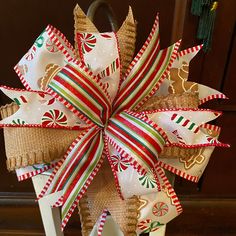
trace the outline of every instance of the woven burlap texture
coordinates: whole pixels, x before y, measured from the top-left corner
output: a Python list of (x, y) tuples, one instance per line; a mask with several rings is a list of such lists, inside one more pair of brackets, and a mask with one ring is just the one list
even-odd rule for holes
[(135, 235), (138, 214), (139, 202), (137, 197), (133, 197), (129, 199), (123, 200), (118, 195), (116, 188), (115, 183), (111, 169), (107, 159), (105, 159), (100, 171), (98, 173), (89, 187), (84, 197), (80, 200), (79, 204), (79, 208), (81, 217), (83, 236), (89, 236), (92, 229), (97, 220), (101, 214), (103, 209), (108, 209), (114, 221), (118, 224), (125, 236), (128, 235)]
[[(56, 159), (60, 159), (64, 155), (66, 151), (69, 146), (79, 134), (80, 132), (76, 131), (72, 131), (56, 129), (29, 128), (24, 128), (4, 127), (4, 135), (5, 145), (7, 160), (7, 167), (9, 171), (15, 170), (15, 169), (28, 166), (29, 165), (37, 164), (48, 163)], [(18, 105), (14, 103), (1, 107), (0, 111), (2, 119), (11, 115), (15, 113), (18, 109)]]

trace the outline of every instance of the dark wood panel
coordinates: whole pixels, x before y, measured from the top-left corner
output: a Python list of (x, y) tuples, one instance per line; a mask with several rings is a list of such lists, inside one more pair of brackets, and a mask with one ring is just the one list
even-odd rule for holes
[(209, 86), (213, 87), (217, 89), (221, 89), (224, 78), (225, 68), (227, 64), (227, 60), (229, 53), (231, 49), (231, 42), (233, 34), (236, 16), (235, 12), (236, 12), (236, 0), (228, 0), (226, 1), (219, 1), (219, 6), (217, 10), (217, 15), (213, 35), (212, 50), (206, 55), (203, 68), (201, 81), (205, 84)]
[(232, 196), (236, 197), (235, 178), (236, 175), (234, 167), (236, 164), (235, 154), (236, 152), (235, 146), (236, 142), (235, 132), (236, 134), (236, 127), (234, 124), (236, 120), (236, 116), (235, 112), (225, 112), (224, 115), (219, 118), (218, 119), (216, 124), (223, 127), (220, 137), (220, 140), (227, 142), (231, 144), (231, 148), (217, 148), (213, 154), (210, 162), (206, 170), (206, 177), (203, 182), (202, 187), (202, 192), (210, 195), (212, 194), (222, 196), (232, 195)]
[(236, 235), (236, 226), (235, 222), (236, 216), (236, 204), (235, 200), (217, 199), (213, 199), (209, 200), (205, 199), (196, 199), (192, 200), (186, 199), (183, 202), (184, 213), (175, 219), (167, 225), (167, 229), (166, 236), (231, 236)]
[(234, 70), (236, 65), (236, 21), (234, 25), (234, 30), (233, 35), (231, 41), (230, 51), (229, 52), (228, 59), (225, 70), (225, 79), (224, 77), (225, 82), (222, 87), (223, 87), (223, 92), (230, 98), (227, 102), (227, 104), (229, 104), (236, 105), (236, 96), (235, 89), (234, 89), (236, 84), (235, 79), (235, 74)]
[[(235, 222), (236, 216), (236, 201), (231, 199), (213, 199), (209, 201), (208, 199), (197, 199), (183, 198), (182, 201), (184, 213), (179, 216), (167, 225), (167, 229), (166, 236), (220, 236), (224, 235), (225, 236), (236, 235), (236, 226)], [(41, 221), (39, 211), (36, 205), (34, 204), (30, 206), (16, 206), (12, 207), (6, 206), (0, 206), (0, 235), (6, 236), (14, 236), (12, 235), (25, 236), (27, 235), (34, 236), (44, 235)], [(77, 236), (81, 235), (80, 225), (78, 221), (78, 215), (74, 214), (65, 230), (65, 236)]]

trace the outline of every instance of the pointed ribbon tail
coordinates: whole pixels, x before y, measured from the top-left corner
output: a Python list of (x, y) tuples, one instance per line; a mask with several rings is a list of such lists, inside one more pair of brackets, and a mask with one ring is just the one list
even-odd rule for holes
[(152, 96), (159, 87), (161, 83), (166, 76), (173, 62), (176, 57), (180, 42), (160, 51), (159, 39), (158, 20), (156, 20), (154, 24), (153, 28), (148, 38), (143, 47), (135, 58), (131, 64), (127, 74), (124, 81), (121, 86), (118, 96), (115, 102), (114, 109), (116, 112), (127, 109), (137, 109), (151, 96)]
[(154, 111), (148, 112), (150, 111), (144, 112), (149, 118), (160, 126), (166, 133), (168, 138), (168, 142), (165, 146), (176, 146), (186, 148), (193, 148), (209, 146), (217, 146), (228, 147), (228, 144), (220, 143), (216, 138), (212, 137), (208, 134), (205, 134), (201, 129), (202, 124), (210, 121), (215, 119), (221, 115), (221, 112), (214, 111), (207, 109), (187, 109), (181, 108), (179, 109), (161, 109)]
[(165, 156), (165, 152), (161, 154), (161, 158), (158, 159), (156, 167), (160, 166), (184, 178), (194, 182), (197, 182), (202, 174), (209, 160), (210, 156), (213, 151), (215, 146), (226, 147), (230, 146), (227, 144), (221, 143), (218, 139), (220, 129), (217, 127), (206, 123), (218, 117), (221, 113), (215, 111), (204, 109), (164, 109), (150, 112), (144, 112), (148, 117), (159, 125), (167, 133), (168, 141), (165, 148), (175, 147), (180, 148), (179, 151), (185, 149), (191, 149), (191, 151), (184, 155), (178, 155), (178, 158), (171, 159)]
[(46, 195), (54, 193), (62, 190), (62, 195), (54, 205), (56, 207), (62, 205), (62, 228), (64, 228), (72, 213), (77, 205), (78, 202), (81, 198), (92, 181), (94, 177), (100, 168), (103, 160), (104, 159), (103, 152), (104, 145), (102, 132), (96, 128), (91, 128), (88, 132), (84, 134), (79, 138), (75, 140), (68, 150), (64, 158), (58, 163), (48, 181), (42, 191), (38, 198), (40, 198)]
[(108, 128), (104, 131), (107, 137), (109, 142), (124, 158), (128, 159), (137, 171), (142, 174), (146, 173), (148, 171), (152, 171), (157, 160), (158, 155), (161, 151), (165, 143), (165, 133), (153, 122), (144, 116), (138, 115), (134, 112), (124, 111), (112, 117), (109, 121)]
[(90, 124), (94, 124), (99, 127), (103, 127), (103, 125), (109, 117), (109, 113), (111, 109), (111, 104), (109, 99), (109, 95), (104, 90), (102, 85), (87, 67), (82, 63), (76, 64), (72, 62), (61, 69), (50, 81), (46, 90), (48, 92), (57, 99), (69, 109), (77, 115), (86, 122)]
[(204, 104), (204, 103), (213, 99), (228, 99), (228, 97), (222, 93), (216, 90), (204, 85), (200, 84), (198, 84), (199, 99), (200, 101), (199, 100), (199, 105)]

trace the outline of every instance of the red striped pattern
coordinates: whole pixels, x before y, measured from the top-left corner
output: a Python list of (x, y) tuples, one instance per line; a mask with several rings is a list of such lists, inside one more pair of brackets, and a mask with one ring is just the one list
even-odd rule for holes
[(85, 193), (87, 189), (96, 175), (97, 173), (100, 169), (105, 157), (105, 155), (103, 155), (100, 159), (99, 163), (97, 165), (87, 181), (83, 186), (83, 187), (77, 197), (74, 201), (69, 211), (65, 217), (62, 222), (61, 230), (63, 231), (66, 225), (75, 209), (76, 208), (77, 208), (79, 200), (80, 200)]
[(102, 236), (103, 228), (104, 228), (104, 224), (105, 224), (108, 213), (108, 210), (106, 209), (104, 209), (100, 217), (97, 231), (97, 236)]
[[(126, 77), (128, 76), (135, 65), (140, 59), (148, 46), (150, 43), (152, 39), (154, 34), (156, 31), (159, 31), (159, 18), (158, 14), (157, 14), (151, 31), (147, 39), (142, 47), (138, 53), (130, 64), (128, 68), (124, 77), (124, 78), (128, 78)], [(159, 32), (158, 32), (157, 41), (158, 45), (160, 41)]]
[[(162, 149), (164, 144), (164, 140), (165, 140), (159, 132), (159, 127), (155, 123), (148, 119), (148, 118), (136, 115), (134, 112), (126, 112), (114, 115), (110, 120), (105, 132), (111, 142), (111, 143), (115, 148), (120, 147), (119, 149), (121, 152), (120, 154), (125, 156), (130, 159), (131, 158), (135, 160), (140, 166), (139, 168), (141, 172), (146, 172), (147, 169), (151, 169), (153, 168), (158, 156)], [(114, 146), (114, 142), (116, 145)]]
[(181, 57), (190, 53), (198, 52), (203, 47), (203, 43), (202, 45), (198, 45), (187, 49), (183, 50), (178, 53), (178, 56)]
[(160, 159), (157, 161), (156, 168), (161, 167), (179, 176), (180, 176), (185, 179), (189, 180), (193, 182), (197, 182), (199, 181), (199, 177), (197, 176), (193, 176), (186, 173), (174, 167), (163, 162)]
[[(80, 147), (76, 149), (78, 150), (73, 150), (74, 153), (73, 153), (67, 161), (66, 165), (61, 166), (61, 171), (59, 175), (58, 174), (58, 179), (52, 184), (51, 185), (51, 193), (62, 190), (66, 190), (66, 192), (64, 195), (64, 200), (66, 200), (70, 194), (71, 191), (73, 190), (73, 185), (77, 183), (80, 179), (83, 174), (89, 166), (94, 157), (95, 153), (98, 148), (103, 148), (103, 147), (99, 141), (99, 137), (97, 134), (97, 130), (94, 129), (87, 137), (85, 135), (80, 141)], [(71, 175), (71, 174), (76, 172), (76, 168), (79, 164), (81, 160), (86, 158), (87, 159), (83, 166), (78, 170), (78, 174), (73, 178), (73, 182), (71, 183), (70, 187), (67, 191), (65, 187), (68, 187), (68, 181)], [(90, 155), (87, 157), (85, 157), (86, 153), (88, 152), (91, 147)], [(94, 137), (96, 141), (93, 146), (93, 148), (90, 146), (92, 145), (92, 144)]]
[(190, 145), (181, 143), (172, 143), (168, 142), (165, 146), (170, 147), (170, 146), (174, 147), (173, 146), (185, 148), (193, 148), (208, 147), (212, 146), (217, 147), (225, 147), (229, 148), (231, 146), (228, 144), (223, 143), (219, 142), (216, 138), (214, 143), (207, 142), (209, 143), (197, 144)]
[[(118, 57), (117, 59), (108, 66), (103, 70), (104, 71), (99, 72), (97, 76), (102, 79), (103, 78), (109, 76), (115, 72), (120, 66), (120, 62)], [(113, 63), (114, 63), (115, 67), (113, 67)]]
[(73, 47), (62, 33), (57, 29), (51, 25), (48, 25), (46, 29), (46, 31), (48, 34), (51, 40), (57, 47), (66, 57), (68, 60), (69, 61), (73, 60), (73, 57), (74, 59), (76, 54)]
[[(89, 175), (88, 178), (86, 177), (81, 184), (81, 188), (78, 194), (74, 194), (75, 198), (69, 194), (73, 191), (73, 186), (77, 184), (80, 180), (78, 176), (82, 176), (84, 172), (89, 173), (87, 167), (91, 161), (84, 161), (85, 167), (83, 163), (83, 168), (80, 168), (80, 173), (74, 177), (69, 176), (67, 175), (74, 172), (67, 169), (74, 166), (76, 169), (77, 163), (81, 158), (75, 153), (73, 153), (70, 157), (74, 159), (74, 161), (68, 160), (68, 156), (74, 149), (79, 147), (78, 152), (79, 155), (82, 154), (83, 150), (89, 150), (88, 146), (90, 143), (89, 141), (91, 136), (95, 135), (96, 130), (89, 130), (90, 134), (87, 132), (85, 132), (78, 137), (69, 148), (66, 154), (63, 159), (59, 161), (50, 177), (39, 196), (39, 198), (43, 197), (46, 194), (52, 193), (63, 189), (63, 196), (58, 199), (54, 205), (55, 207), (63, 205), (62, 212), (63, 212), (63, 208), (70, 204), (68, 208), (63, 214), (62, 221), (62, 230), (64, 228), (76, 206), (77, 206), (78, 202), (81, 198), (87, 189), (93, 179), (100, 168), (105, 156), (103, 154), (100, 158), (95, 167)], [(87, 139), (88, 144), (84, 149), (77, 143), (86, 141)], [(76, 178), (71, 181), (68, 184), (68, 178)], [(100, 146), (100, 143), (94, 140), (95, 144)], [(97, 149), (95, 146), (94, 148), (95, 152)], [(69, 201), (67, 204), (67, 200)]]
[(121, 110), (137, 108), (143, 104), (149, 97), (153, 95), (158, 88), (160, 84), (158, 82), (162, 81), (166, 76), (170, 67), (177, 55), (177, 50), (179, 46), (180, 42), (179, 42), (164, 50), (160, 51), (159, 39), (159, 35), (157, 26), (158, 20), (156, 20), (147, 41), (146, 41), (148, 46), (142, 48), (140, 52), (135, 59), (137, 63), (133, 63), (126, 77), (121, 86), (121, 89), (118, 95), (114, 105), (114, 109), (116, 112)]
[(99, 162), (90, 176), (90, 177), (84, 185), (81, 191), (78, 195), (74, 202), (73, 203), (69, 211), (65, 217), (62, 222), (61, 230), (63, 231), (66, 225), (75, 209), (76, 208), (77, 208), (79, 200), (82, 198), (86, 191), (89, 186), (96, 175), (97, 173), (100, 169), (105, 157), (105, 155), (103, 155), (100, 159), (100, 161)]
[[(83, 118), (87, 123), (90, 119), (90, 123), (91, 122), (101, 126), (106, 122), (109, 116), (111, 108), (110, 102), (106, 95), (108, 94), (99, 85), (93, 75), (83, 63), (76, 65), (72, 64), (68, 64), (50, 81), (49, 86), (47, 90), (50, 94), (61, 101), (65, 105), (73, 112)], [(71, 95), (76, 101), (76, 103), (71, 100)], [(56, 89), (59, 85), (60, 90)]]
[(164, 109), (159, 109), (147, 111), (137, 112), (137, 114), (143, 114), (143, 115), (156, 113), (159, 112), (175, 111), (202, 111), (210, 112), (214, 113), (218, 116), (222, 115), (222, 112), (214, 110), (209, 109), (197, 108), (162, 108)]
[(17, 64), (14, 68), (14, 69), (16, 73), (19, 77), (21, 81), (21, 82), (28, 91), (31, 91), (31, 89), (28, 83), (25, 79), (23, 75), (18, 68), (18, 66)]
[(174, 204), (176, 208), (177, 213), (179, 214), (183, 212), (183, 210), (179, 200), (174, 190), (166, 176), (164, 171), (158, 166), (156, 167), (156, 171), (160, 177), (163, 181), (166, 188), (167, 189), (171, 199)]
[(57, 164), (54, 169), (54, 170), (50, 176), (48, 180), (38, 197), (38, 198), (42, 198), (45, 195), (57, 172), (60, 168), (63, 163), (66, 159), (66, 158), (74, 148), (77, 144), (84, 136), (88, 131), (88, 129), (86, 130), (79, 135), (78, 138), (75, 139), (70, 146), (66, 152), (63, 158), (57, 162)]
[(54, 164), (44, 166), (43, 168), (30, 172), (17, 176), (18, 180), (18, 181), (22, 181), (30, 178), (39, 174), (42, 174), (44, 172), (54, 168), (57, 164), (58, 163), (52, 163)]
[[(177, 56), (177, 53), (181, 43), (181, 40), (175, 43), (175, 44), (165, 50), (169, 50), (173, 49), (172, 54), (170, 58), (169, 63), (166, 68), (164, 72), (159, 79), (155, 86), (154, 86), (149, 94), (135, 107), (135, 110), (139, 109), (150, 97), (152, 97), (159, 88), (162, 83), (166, 77), (167, 77), (171, 67)], [(162, 51), (164, 51), (163, 49)]]
[[(133, 81), (132, 80), (136, 79), (136, 80), (141, 77), (140, 72), (140, 71), (145, 70), (143, 66), (141, 67), (139, 73), (137, 73), (138, 76), (133, 78), (132, 76), (132, 72), (137, 65), (141, 62), (141, 60), (149, 61), (150, 65), (148, 67), (145, 71), (147, 72), (149, 68), (150, 69), (151, 65), (156, 58), (160, 50), (160, 46), (159, 41), (160, 43), (159, 34), (159, 29), (158, 25), (159, 21), (158, 16), (156, 18), (150, 34), (147, 39), (145, 43), (139, 52), (131, 63), (126, 73), (125, 78), (122, 84), (121, 85), (121, 90), (119, 93), (118, 99), (116, 100), (114, 109), (121, 106), (121, 104), (130, 93), (131, 89), (128, 91), (126, 91), (127, 86), (127, 82), (128, 80), (129, 84)], [(148, 55), (144, 55), (144, 53), (151, 47), (152, 47), (149, 54)]]
[(220, 133), (221, 129), (221, 127), (215, 125), (209, 124), (204, 124), (200, 125), (200, 127), (215, 131), (218, 133)]
[(115, 109), (120, 110), (129, 109), (133, 109), (133, 108), (137, 109), (151, 97), (157, 90), (164, 79), (166, 77), (171, 66), (176, 57), (178, 48), (181, 42), (177, 42), (177, 43), (168, 48), (163, 50), (159, 52), (159, 46), (156, 44), (153, 49), (150, 50), (150, 54), (145, 58), (141, 58), (139, 63), (137, 65), (138, 68), (140, 63), (141, 62), (145, 63), (136, 71), (136, 66), (131, 72), (125, 80), (121, 86), (121, 90), (119, 94), (118, 98), (115, 103)]
[(204, 98), (199, 101), (199, 105), (200, 105), (208, 101), (215, 99), (228, 99), (228, 97), (221, 93), (217, 94), (209, 95), (208, 97)]

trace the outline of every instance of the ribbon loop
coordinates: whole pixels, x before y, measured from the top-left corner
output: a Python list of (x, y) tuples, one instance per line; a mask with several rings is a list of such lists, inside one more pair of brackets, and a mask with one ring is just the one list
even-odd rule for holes
[(129, 70), (121, 86), (121, 88), (118, 94), (118, 97), (114, 105), (114, 109), (116, 112), (127, 109), (131, 110), (139, 108), (158, 88), (165, 77), (171, 65), (176, 57), (178, 48), (180, 44), (180, 41), (167, 48), (160, 51), (159, 36), (158, 17), (157, 17), (151, 32), (148, 38), (143, 47), (133, 61)]
[(134, 166), (136, 166), (139, 172), (143, 173), (153, 168), (156, 162), (158, 157), (158, 153), (160, 153), (165, 143), (165, 135), (154, 122), (151, 121), (147, 118), (132, 112), (126, 111), (117, 114), (110, 118), (109, 123), (105, 131), (109, 141), (119, 152), (131, 161)]
[(111, 107), (110, 103), (109, 98), (94, 76), (83, 63), (79, 63), (78, 65), (74, 63), (70, 63), (61, 69), (53, 78), (49, 83), (46, 91), (56, 98), (66, 106), (72, 111), (88, 123), (92, 123), (102, 128), (107, 121), (110, 113)]

